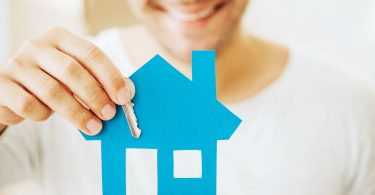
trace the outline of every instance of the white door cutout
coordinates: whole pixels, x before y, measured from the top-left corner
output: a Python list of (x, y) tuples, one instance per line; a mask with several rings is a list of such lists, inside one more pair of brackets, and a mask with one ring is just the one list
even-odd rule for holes
[(127, 149), (126, 152), (126, 195), (157, 195), (157, 149)]

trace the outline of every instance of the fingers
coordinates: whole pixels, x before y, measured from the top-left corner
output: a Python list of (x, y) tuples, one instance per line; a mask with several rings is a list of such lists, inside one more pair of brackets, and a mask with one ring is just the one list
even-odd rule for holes
[(125, 78), (125, 82), (126, 84), (129, 88), (131, 93), (130, 94), (130, 99), (134, 99), (133, 98), (135, 94), (135, 86), (132, 80), (128, 78), (125, 77), (124, 80)]
[(1, 109), (2, 114), (0, 116), (2, 116), (1, 120), (5, 120), (1, 122), (13, 124), (20, 122), (21, 118), (28, 118), (32, 120), (38, 121), (42, 121), (47, 119), (51, 115), (51, 110), (36, 98), (32, 95), (26, 91), (20, 86), (10, 80), (6, 79), (1, 79), (0, 91), (2, 92), (2, 96), (9, 96), (0, 98), (0, 105), (7, 105), (7, 108), (2, 106)]
[(47, 74), (36, 67), (33, 68), (29, 67), (26, 68), (21, 65), (17, 66), (13, 68), (15, 72), (22, 72), (25, 74), (15, 74), (11, 76), (18, 82), (23, 84), (25, 88), (35, 95), (36, 97), (44, 103), (50, 108), (61, 115), (80, 129), (85, 133), (90, 135), (94, 135), (99, 133), (102, 127), (101, 121), (92, 113), (88, 110), (81, 104), (74, 97), (62, 84)]
[[(42, 53), (46, 54), (44, 56), (37, 59), (37, 62), (42, 69), (47, 72), (47, 73), (61, 82), (92, 111), (99, 117), (103, 120), (108, 120), (114, 117), (116, 111), (115, 106), (110, 99), (107, 94), (104, 90), (88, 71), (84, 68), (73, 58), (57, 50), (48, 48)], [(60, 64), (57, 67), (56, 64)]]
[(59, 50), (69, 55), (77, 60), (80, 64), (84, 66), (103, 87), (113, 102), (123, 105), (130, 101), (132, 94), (130, 87), (126, 84), (120, 72), (107, 56), (100, 49), (90, 42), (75, 35), (74, 34), (62, 29), (57, 29), (57, 31), (62, 31), (58, 33), (54, 33), (55, 47)]
[(0, 124), (11, 124), (19, 122), (25, 118), (38, 121), (47, 119), (54, 110), (74, 124), (84, 132), (91, 135), (99, 133), (102, 127), (101, 120), (109, 120), (114, 116), (116, 111), (114, 103), (121, 104), (127, 104), (134, 94), (134, 86), (130, 80), (125, 80), (119, 71), (104, 53), (97, 47), (91, 43), (61, 28), (54, 28), (45, 34), (24, 44), (0, 72), (0, 79), (9, 78), (4, 81), (0, 81)]
[(0, 120), (0, 124), (3, 124), (7, 126), (14, 125), (19, 123), (23, 121), (25, 119), (21, 117), (8, 108), (3, 106), (0, 106), (0, 114), (1, 118)]

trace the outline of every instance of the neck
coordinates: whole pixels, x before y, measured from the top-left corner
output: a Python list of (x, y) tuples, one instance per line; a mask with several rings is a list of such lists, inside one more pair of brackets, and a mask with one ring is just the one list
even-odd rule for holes
[[(255, 95), (279, 77), (284, 70), (287, 60), (287, 48), (260, 39), (239, 29), (232, 35), (233, 36), (222, 50), (218, 51), (216, 62), (216, 72), (217, 94), (218, 99), (225, 103), (232, 103), (241, 101)], [(138, 66), (140, 66), (154, 55), (159, 53), (179, 71), (189, 78), (191, 78), (191, 61), (183, 61), (175, 57), (158, 45), (159, 44), (146, 33), (142, 39), (147, 39), (148, 45), (142, 46), (140, 50), (134, 51), (129, 48), (128, 51)], [(127, 45), (131, 44), (131, 39), (125, 41)], [(139, 30), (135, 31), (138, 36), (141, 34)], [(154, 47), (149, 47), (149, 43), (153, 43)], [(134, 37), (134, 33), (127, 36)]]
[(231, 103), (240, 101), (246, 99), (255, 95), (272, 83), (281, 75), (286, 66), (288, 55), (288, 51), (285, 47), (268, 42), (246, 32), (242, 31), (239, 31), (228, 46), (218, 57), (217, 64), (217, 84), (218, 98), (223, 102)]

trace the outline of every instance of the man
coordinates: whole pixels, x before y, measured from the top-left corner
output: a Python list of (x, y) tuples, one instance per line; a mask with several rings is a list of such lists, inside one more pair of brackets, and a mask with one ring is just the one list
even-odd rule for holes
[[(100, 148), (83, 140), (76, 128), (91, 136), (99, 133), (102, 127), (101, 120), (110, 120), (115, 114), (114, 105), (128, 102), (134, 90), (130, 80), (122, 78), (128, 76), (158, 52), (186, 76), (191, 77), (191, 50), (212, 49), (217, 50), (217, 86), (218, 98), (244, 120), (229, 142), (218, 142), (217, 194), (254, 194), (261, 195), (286, 194), (330, 195), (337, 194), (375, 194), (375, 95), (366, 81), (348, 74), (336, 68), (287, 48), (261, 39), (242, 30), (240, 21), (248, 0), (129, 0), (130, 4), (141, 25), (123, 29), (112, 29), (104, 32), (90, 42), (62, 28), (55, 28), (24, 44), (0, 72), (0, 123), (3, 134), (0, 146), (0, 186), (36, 175), (45, 194), (101, 194), (100, 170)], [(137, 190), (127, 192), (134, 194), (154, 194), (153, 189), (142, 185), (152, 180), (147, 163), (133, 164), (129, 167), (143, 167), (129, 171), (139, 179), (131, 181)], [(36, 123), (29, 120), (46, 122)], [(21, 123), (25, 119), (31, 119)]]

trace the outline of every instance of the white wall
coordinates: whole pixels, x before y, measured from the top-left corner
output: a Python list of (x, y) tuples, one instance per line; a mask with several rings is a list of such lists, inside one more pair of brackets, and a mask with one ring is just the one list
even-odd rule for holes
[(9, 43), (8, 39), (9, 35), (9, 0), (0, 0), (0, 64), (4, 63), (5, 60), (8, 55), (9, 57), (9, 52), (7, 48), (9, 47)]
[(370, 13), (368, 15), (367, 25), (368, 25), (367, 29), (366, 29), (368, 33), (367, 34), (367, 35), (375, 45), (375, 1), (373, 1), (371, 6), (370, 7)]
[(4, 59), (10, 58), (8, 57), (17, 50), (21, 43), (38, 35), (47, 29), (53, 26), (62, 26), (72, 30), (73, 31), (79, 33), (86, 33), (86, 28), (84, 20), (84, 0), (66, 0), (62, 1), (58, 0), (0, 0), (0, 42), (3, 43), (3, 41), (8, 42), (5, 44), (0, 44), (0, 63), (4, 63)]
[(245, 18), (245, 24), (254, 32), (267, 38), (299, 48), (327, 59), (349, 69), (353, 67), (360, 69), (375, 78), (375, 41), (370, 41), (375, 39), (375, 4), (374, 0), (273, 0), (252, 0), (250, 9)]

